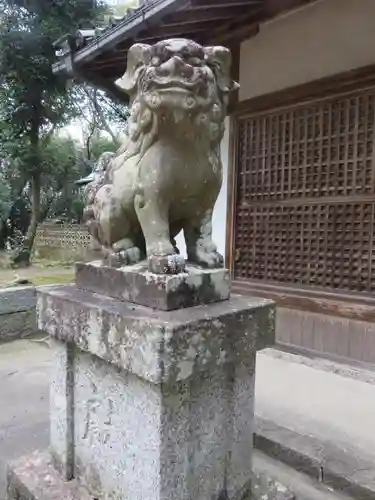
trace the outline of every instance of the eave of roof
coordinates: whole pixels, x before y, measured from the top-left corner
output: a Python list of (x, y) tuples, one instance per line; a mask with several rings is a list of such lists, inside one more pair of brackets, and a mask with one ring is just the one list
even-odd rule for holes
[[(55, 73), (65, 71), (68, 65), (66, 58), (69, 52), (72, 63), (76, 68), (85, 65), (98, 58), (101, 54), (115, 49), (119, 44), (127, 40), (135, 40), (138, 34), (144, 31), (148, 28), (154, 27), (169, 14), (180, 12), (182, 16), (189, 8), (197, 9), (197, 22), (201, 22), (199, 16), (204, 11), (208, 12), (216, 8), (226, 9), (230, 13), (232, 8), (236, 9), (239, 7), (245, 9), (263, 5), (264, 0), (148, 0), (148, 2), (142, 4), (138, 9), (132, 10), (116, 25), (109, 29), (102, 30), (101, 35), (93, 34), (89, 43), (81, 48), (72, 49), (72, 36), (63, 37), (55, 43), (56, 48), (60, 48), (65, 44), (64, 58), (54, 64), (53, 68)], [(205, 16), (206, 22), (216, 22), (208, 16)], [(178, 36), (173, 34), (167, 33), (165, 37)], [(190, 21), (190, 27), (195, 23)], [(68, 44), (70, 50), (66, 51)], [(181, 26), (183, 22), (177, 23)], [(174, 31), (181, 31), (181, 28)], [(194, 14), (190, 10), (189, 14)]]
[(62, 58), (54, 66), (54, 73), (64, 72), (76, 77), (94, 81), (100, 86), (106, 86), (108, 81), (113, 86), (115, 80), (125, 71), (127, 50), (135, 42), (152, 43), (163, 38), (184, 37), (193, 39), (203, 44), (210, 43), (229, 44), (233, 41), (237, 42), (256, 34), (260, 23), (282, 11), (317, 0), (144, 0), (143, 4), (136, 9), (131, 9), (123, 19), (118, 20), (109, 28), (79, 32), (76, 37), (70, 35), (58, 41), (55, 45), (62, 50)]

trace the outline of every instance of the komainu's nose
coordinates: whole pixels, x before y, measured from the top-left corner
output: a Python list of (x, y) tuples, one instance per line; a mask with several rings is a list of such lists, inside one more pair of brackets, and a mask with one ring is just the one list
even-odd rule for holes
[(188, 64), (180, 57), (180, 56), (176, 55), (172, 57), (162, 65), (164, 71), (167, 71), (170, 76), (182, 76), (186, 78), (191, 77), (194, 71), (194, 68)]
[(176, 70), (180, 70), (183, 68), (184, 64), (184, 63), (183, 59), (179, 56), (175, 55), (170, 59), (171, 63), (174, 67)]

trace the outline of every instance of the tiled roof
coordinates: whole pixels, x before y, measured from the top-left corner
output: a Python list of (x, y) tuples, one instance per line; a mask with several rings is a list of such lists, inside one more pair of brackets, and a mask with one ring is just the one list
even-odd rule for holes
[(127, 52), (130, 46), (137, 42), (144, 43), (154, 43), (160, 39), (180, 37), (190, 38), (202, 44), (238, 45), (240, 41), (255, 35), (258, 31), (258, 25), (266, 19), (277, 15), (280, 11), (317, 0), (144, 0), (139, 7), (129, 9), (124, 17), (112, 17), (106, 25), (92, 30), (80, 30), (76, 34), (63, 37), (55, 43), (59, 59), (54, 68), (55, 72), (65, 72), (72, 74), (79, 72), (89, 78), (104, 81), (113, 81), (125, 72)]

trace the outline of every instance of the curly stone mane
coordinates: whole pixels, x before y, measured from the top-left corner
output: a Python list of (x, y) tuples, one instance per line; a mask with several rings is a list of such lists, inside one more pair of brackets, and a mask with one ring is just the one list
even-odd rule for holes
[[(161, 111), (158, 106), (150, 106), (143, 96), (142, 89), (144, 86), (143, 76), (145, 72), (145, 67), (140, 72), (136, 87), (136, 91), (134, 96), (130, 102), (130, 114), (128, 119), (126, 136), (122, 145), (115, 156), (120, 156), (123, 163), (133, 156), (138, 156), (139, 162), (158, 137)], [(224, 134), (224, 120), (226, 112), (227, 99), (226, 95), (215, 82), (212, 86), (213, 99), (209, 107), (191, 115), (188, 123), (189, 139), (195, 142), (206, 142), (207, 149), (216, 156), (219, 152), (220, 144)], [(185, 119), (180, 109), (175, 109), (171, 111), (171, 117), (177, 125)], [(211, 68), (216, 77), (217, 67), (213, 65)], [(120, 165), (113, 165), (116, 169)]]

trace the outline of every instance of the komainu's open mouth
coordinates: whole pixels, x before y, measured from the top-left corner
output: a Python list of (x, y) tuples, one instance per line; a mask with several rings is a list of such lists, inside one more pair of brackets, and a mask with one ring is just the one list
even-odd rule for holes
[(171, 92), (169, 93), (188, 94), (193, 94), (193, 90), (182, 86), (164, 86), (162, 87), (158, 87), (157, 91), (161, 93), (166, 93)]
[(176, 89), (188, 91), (193, 91), (202, 85), (201, 79), (196, 79), (193, 81), (189, 81), (177, 79), (161, 78), (154, 78), (151, 83), (156, 86), (159, 90), (166, 89), (174, 90)]

